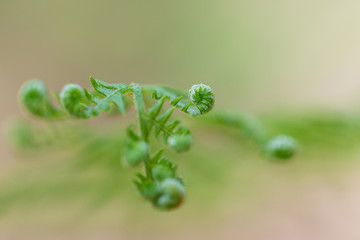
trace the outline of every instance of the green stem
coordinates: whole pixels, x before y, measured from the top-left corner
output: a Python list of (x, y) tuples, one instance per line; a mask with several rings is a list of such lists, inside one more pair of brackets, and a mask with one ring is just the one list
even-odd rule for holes
[[(143, 97), (140, 85), (136, 84), (133, 84), (132, 86), (134, 99), (134, 103), (136, 108), (137, 113), (137, 117), (139, 122), (140, 135), (141, 139), (149, 145), (148, 138), (148, 131), (147, 122), (145, 118), (145, 109)], [(150, 154), (148, 149), (144, 163), (145, 167), (146, 175), (148, 179), (152, 179), (151, 168), (149, 164), (150, 158)]]
[(217, 112), (205, 117), (204, 119), (213, 123), (218, 124), (224, 125), (229, 127), (233, 127), (238, 129), (252, 139), (257, 144), (262, 147), (265, 143), (268, 138), (266, 129), (265, 128), (258, 119), (251, 115), (245, 114), (236, 114), (226, 111)]

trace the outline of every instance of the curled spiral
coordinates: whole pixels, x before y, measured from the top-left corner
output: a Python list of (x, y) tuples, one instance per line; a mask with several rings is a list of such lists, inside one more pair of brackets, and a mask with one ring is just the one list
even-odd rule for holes
[(156, 207), (157, 207), (164, 210), (170, 210), (176, 208), (181, 205), (184, 200), (185, 196), (185, 188), (182, 183), (180, 183), (177, 179), (171, 178), (166, 178), (165, 180), (160, 183), (159, 190), (160, 193), (158, 197), (154, 203)]
[(85, 110), (84, 106), (80, 105), (84, 99), (84, 94), (83, 90), (80, 85), (76, 84), (68, 84), (66, 85), (65, 85), (60, 94), (60, 101), (62, 105), (70, 114), (80, 118), (89, 118), (89, 116)]
[(49, 117), (53, 117), (57, 115), (57, 111), (51, 104), (46, 86), (42, 81), (38, 80), (31, 80), (23, 84), (19, 92), (19, 96), (24, 107), (31, 113), (36, 116), (41, 117), (47, 118)]
[(284, 135), (278, 135), (267, 142), (265, 146), (265, 154), (272, 158), (272, 159), (281, 160), (286, 160), (292, 157), (295, 153), (297, 148), (297, 144), (295, 140), (292, 137)]
[(211, 87), (208, 86), (204, 84), (196, 84), (191, 87), (189, 91), (189, 96), (190, 100), (199, 110), (201, 114), (207, 113), (208, 112), (213, 108), (215, 100), (215, 97)]

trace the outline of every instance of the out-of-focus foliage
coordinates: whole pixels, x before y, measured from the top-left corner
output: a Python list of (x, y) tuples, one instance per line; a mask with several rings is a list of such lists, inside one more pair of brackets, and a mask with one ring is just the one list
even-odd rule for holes
[[(128, 180), (130, 176), (123, 166), (120, 160), (124, 150), (126, 130), (113, 123), (106, 128), (94, 128), (93, 124), (80, 126), (75, 123), (63, 125), (59, 128), (56, 123), (44, 124), (28, 124), (20, 123), (14, 125), (12, 135), (15, 143), (20, 144), (16, 148), (33, 157), (32, 165), (41, 166), (38, 170), (34, 169), (27, 173), (21, 172), (11, 176), (1, 183), (0, 194), (1, 210), (5, 213), (20, 206), (30, 206), (39, 204), (43, 199), (52, 204), (74, 204), (78, 201), (86, 202), (78, 214), (83, 211), (95, 214), (97, 210), (105, 207), (112, 203), (125, 201), (132, 202), (136, 205), (136, 196), (128, 189), (132, 187)], [(170, 151), (166, 153), (173, 159), (181, 158), (184, 175), (190, 183), (191, 199), (195, 204), (201, 204), (201, 196), (211, 196), (212, 200), (207, 199), (207, 204), (211, 204), (221, 199), (221, 195), (216, 195), (213, 188), (199, 187), (206, 183), (215, 186), (220, 185), (229, 178), (228, 173), (232, 166), (241, 165), (242, 171), (237, 174), (243, 175), (238, 191), (244, 187), (248, 181), (255, 181), (256, 177), (250, 172), (266, 172), (270, 165), (255, 160), (261, 152), (255, 147), (256, 141), (249, 141), (249, 132), (233, 125), (226, 125), (214, 123), (213, 118), (208, 117), (191, 123), (192, 128), (197, 129), (195, 136), (205, 131), (224, 142), (209, 150), (209, 146), (213, 145), (210, 139), (203, 139), (204, 143), (195, 145), (194, 153), (180, 157)], [(336, 153), (355, 151), (360, 143), (360, 128), (356, 116), (348, 116), (340, 114), (326, 114), (316, 117), (312, 114), (292, 115), (285, 115), (265, 116), (261, 118), (271, 134), (285, 133), (290, 134), (296, 138), (301, 146), (301, 152), (292, 162), (297, 163), (297, 171), (301, 172), (300, 161), (310, 160), (326, 151), (327, 147), (331, 145), (331, 150), (325, 154), (326, 160), (326, 166), (324, 161), (307, 162), (307, 166), (304, 170), (308, 171), (310, 165), (321, 165), (323, 169), (336, 168), (340, 163), (335, 161)], [(281, 164), (283, 168), (292, 172), (291, 168)], [(153, 174), (160, 178), (163, 173), (161, 172)], [(222, 157), (225, 153), (218, 150), (226, 151), (226, 158)], [(58, 155), (65, 150), (66, 155)], [(126, 117), (122, 121), (130, 121)], [(87, 131), (88, 127), (94, 131)], [(330, 157), (333, 152), (335, 157)], [(206, 209), (206, 204), (201, 207)], [(40, 160), (34, 161), (41, 156)]]

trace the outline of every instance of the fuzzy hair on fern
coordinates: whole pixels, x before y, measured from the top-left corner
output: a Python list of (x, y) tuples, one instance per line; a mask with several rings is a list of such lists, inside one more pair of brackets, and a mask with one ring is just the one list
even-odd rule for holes
[[(60, 104), (56, 108), (52, 103), (48, 91), (44, 83), (38, 80), (31, 80), (23, 84), (19, 92), (19, 97), (24, 107), (35, 116), (46, 119), (57, 119), (74, 118), (87, 119), (97, 116), (102, 112), (107, 112), (114, 107), (118, 109), (121, 114), (125, 114), (127, 109), (126, 99), (131, 98), (135, 107), (137, 119), (137, 124), (133, 124), (128, 127), (126, 133), (126, 142), (123, 156), (119, 156), (125, 165), (134, 167), (143, 164), (145, 172), (136, 174), (135, 185), (142, 196), (153, 204), (157, 209), (168, 210), (175, 209), (183, 203), (186, 191), (184, 181), (176, 172), (176, 165), (163, 155), (164, 149), (153, 150), (150, 146), (151, 136), (155, 136), (155, 140), (161, 138), (164, 143), (177, 152), (188, 151), (193, 143), (190, 130), (180, 124), (179, 120), (169, 121), (175, 109), (179, 109), (185, 113), (195, 117), (209, 112), (214, 106), (215, 98), (212, 90), (208, 85), (200, 84), (192, 86), (188, 93), (157, 85), (143, 86), (134, 83), (129, 85), (123, 84), (109, 84), (97, 79), (90, 77), (90, 82), (95, 91), (89, 91), (76, 84), (66, 84), (56, 98)], [(155, 102), (149, 106), (145, 106), (144, 94), (150, 94)], [(165, 110), (164, 101), (169, 101), (171, 107)]]

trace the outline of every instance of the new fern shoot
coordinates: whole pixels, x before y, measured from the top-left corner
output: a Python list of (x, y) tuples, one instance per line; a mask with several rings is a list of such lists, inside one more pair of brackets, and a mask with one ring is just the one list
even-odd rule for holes
[[(193, 85), (187, 93), (158, 85), (150, 85), (141, 86), (137, 84), (109, 84), (97, 79), (90, 77), (90, 81), (94, 91), (89, 91), (76, 84), (67, 84), (56, 97), (60, 107), (53, 106), (48, 91), (44, 83), (38, 80), (32, 80), (25, 83), (20, 89), (19, 96), (22, 103), (27, 110), (34, 115), (43, 119), (58, 120), (73, 118), (87, 119), (97, 116), (102, 112), (107, 112), (115, 107), (122, 114), (126, 113), (130, 101), (135, 107), (137, 119), (136, 124), (132, 124), (127, 128), (123, 156), (118, 156), (125, 165), (131, 167), (142, 165), (145, 171), (136, 175), (135, 185), (142, 196), (153, 204), (157, 209), (168, 210), (175, 209), (183, 203), (186, 193), (184, 181), (176, 172), (176, 165), (163, 155), (164, 149), (152, 149), (151, 141), (160, 139), (173, 150), (179, 153), (190, 150), (193, 140), (190, 130), (180, 124), (179, 120), (169, 120), (176, 108), (194, 117), (210, 112), (213, 108), (215, 101), (214, 93), (209, 86), (202, 84)], [(289, 159), (296, 153), (297, 143), (292, 137), (285, 135), (278, 135), (270, 138), (266, 130), (258, 120), (252, 116), (230, 112), (215, 112), (202, 119), (213, 124), (225, 126), (238, 130), (258, 145), (265, 157), (277, 162), (284, 162)], [(145, 103), (144, 97), (152, 96), (152, 103)], [(165, 101), (169, 101), (170, 109), (164, 106)]]
[[(183, 179), (176, 172), (176, 165), (163, 156), (164, 149), (151, 149), (149, 142), (160, 137), (162, 141), (178, 153), (189, 150), (193, 142), (189, 129), (181, 125), (179, 120), (169, 120), (176, 108), (192, 116), (202, 115), (210, 111), (214, 107), (215, 98), (212, 90), (208, 85), (200, 84), (192, 86), (188, 94), (172, 89), (161, 86), (141, 86), (137, 84), (108, 84), (97, 79), (91, 77), (90, 81), (95, 91), (89, 91), (76, 84), (69, 84), (65, 86), (57, 97), (60, 107), (55, 107), (52, 103), (47, 89), (44, 83), (38, 80), (31, 80), (22, 86), (19, 93), (21, 101), (26, 109), (35, 116), (47, 119), (57, 119), (76, 118), (87, 119), (97, 116), (103, 111), (109, 111), (114, 105), (121, 114), (125, 114), (127, 107), (124, 97), (133, 99), (137, 117), (137, 124), (128, 126), (126, 133), (127, 137), (123, 156), (119, 156), (127, 166), (136, 166), (143, 164), (145, 173), (137, 173), (135, 183), (138, 190), (143, 197), (147, 199), (157, 208), (167, 210), (177, 208), (183, 203), (186, 192)], [(151, 106), (145, 106), (144, 94), (150, 94), (155, 101)], [(169, 101), (171, 108), (165, 109), (164, 105), (165, 101)]]

